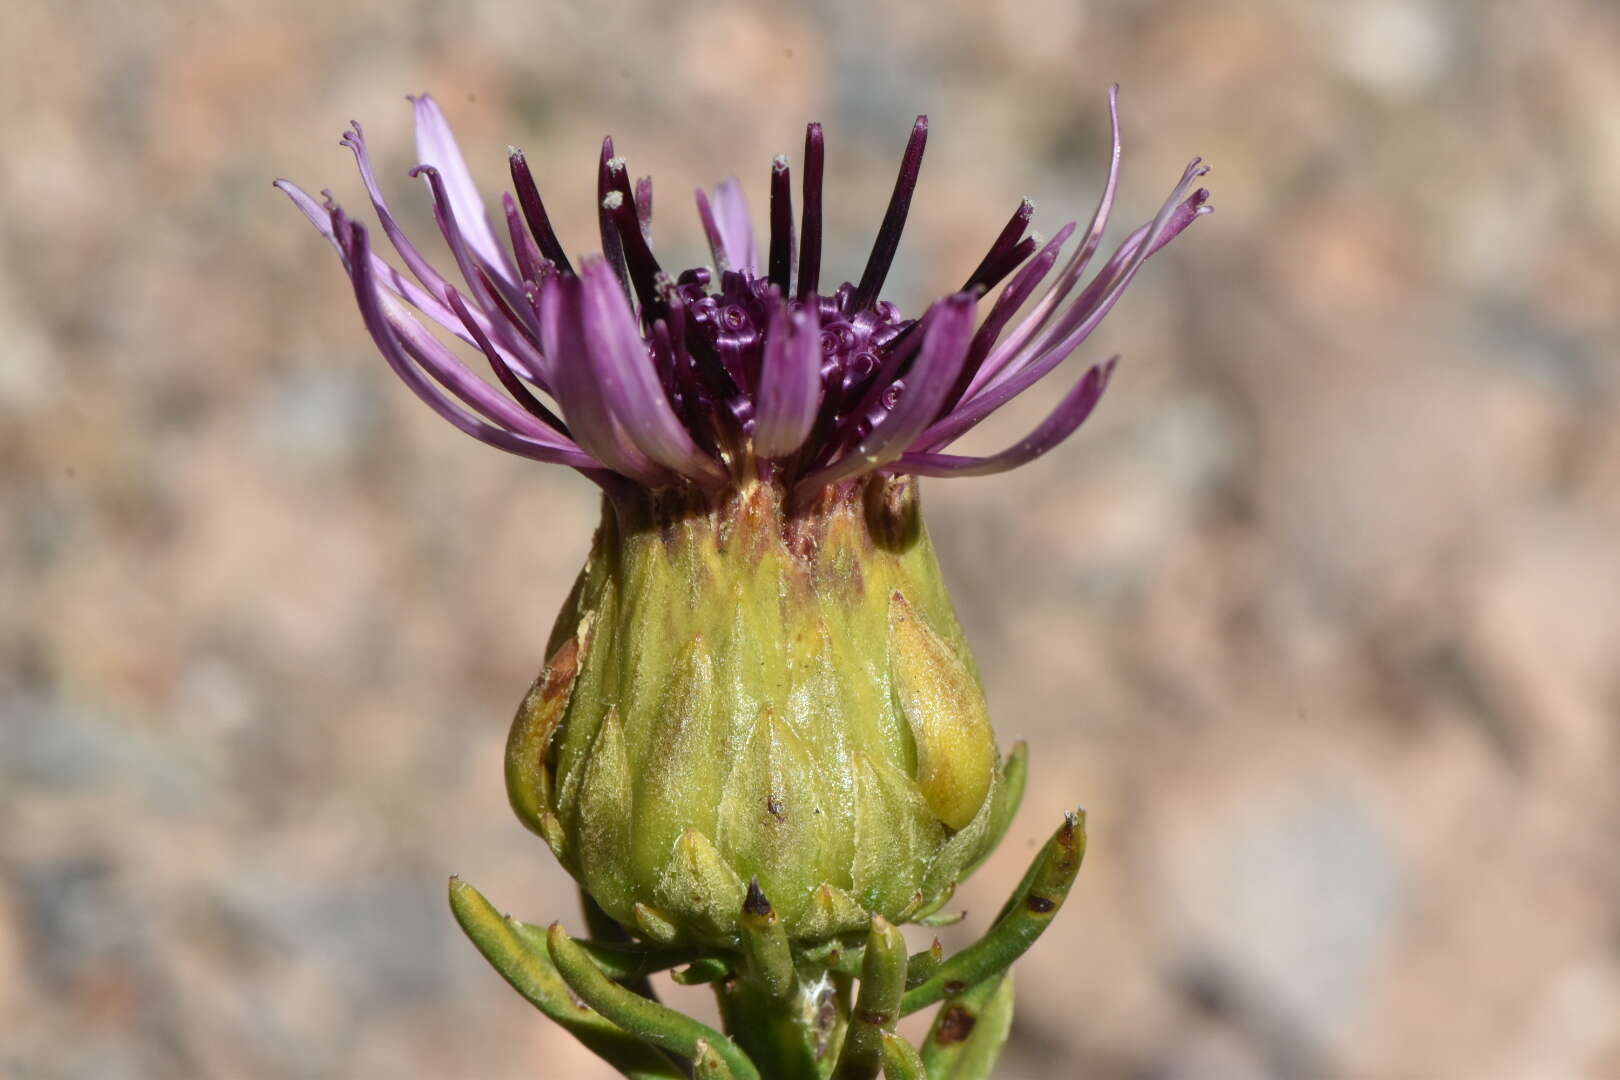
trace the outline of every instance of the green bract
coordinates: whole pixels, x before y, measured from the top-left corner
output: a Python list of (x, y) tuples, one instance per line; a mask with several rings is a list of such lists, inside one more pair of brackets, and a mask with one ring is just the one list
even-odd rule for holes
[(712, 506), (643, 493), (609, 499), (586, 566), (557, 621), (544, 670), (518, 712), (508, 745), (507, 782), (514, 808), (607, 913), (648, 940), (739, 948), (746, 885), (756, 877), (798, 953), (827, 939), (867, 935), (874, 914), (898, 923), (934, 911), (998, 840), (1016, 801), (1016, 785), (1004, 782), (981, 684), (940, 577), (910, 479), (875, 478), (829, 491), (817, 506), (789, 515), (781, 489), (759, 482)]

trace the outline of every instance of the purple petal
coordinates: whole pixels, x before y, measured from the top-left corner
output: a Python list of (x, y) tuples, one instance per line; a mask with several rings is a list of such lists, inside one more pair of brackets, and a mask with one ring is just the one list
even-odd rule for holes
[[(1208, 189), (1200, 188), (1178, 204), (1162, 231), (1150, 246), (1145, 257), (1151, 257), (1173, 240), (1199, 217), (1214, 213), (1214, 207), (1207, 202), (1211, 195)], [(1209, 172), (1207, 165), (1199, 175)]]
[[(449, 283), (424, 257), (396, 222), (381, 193), (360, 125), (353, 121), (350, 130), (345, 132), (339, 142), (354, 153), (362, 179), (382, 227), (403, 260), (430, 294), (437, 298), (444, 296)], [(488, 312), (473, 308), (474, 314), (480, 321), (480, 327), (505, 350), (507, 362), (532, 381), (539, 381), (540, 366), (535, 349), (523, 341), (513, 341), (513, 335), (505, 331), (499, 318), (491, 318)], [(474, 265), (463, 244), (459, 252), (452, 231), (446, 233), (465, 275)], [(491, 290), (482, 288), (474, 275), (467, 282), (482, 305), (495, 309), (498, 305), (486, 302)], [(443, 212), (435, 212), (441, 220), (441, 231), (446, 229), (445, 221), (454, 221)], [(454, 320), (446, 324), (460, 332)], [(514, 303), (518, 297), (508, 296), (508, 305)]]
[(789, 317), (785, 305), (774, 306), (771, 311), (755, 413), (753, 438), (756, 454), (766, 458), (783, 456), (797, 450), (812, 431), (822, 397), (820, 331), (818, 305), (808, 304)]
[(716, 270), (722, 272), (729, 268), (729, 261), (726, 255), (723, 239), (708, 195), (702, 188), (695, 188), (694, 198)]
[(751, 214), (740, 182), (733, 178), (722, 183), (716, 188), (714, 201), (719, 228), (733, 267), (751, 276), (756, 276), (758, 260)]
[(975, 298), (960, 292), (935, 303), (923, 319), (921, 347), (905, 378), (903, 392), (895, 406), (862, 441), (835, 462), (806, 476), (797, 486), (794, 493), (802, 499), (833, 483), (886, 466), (915, 444), (948, 395), (965, 358), (973, 329)]
[(340, 143), (354, 153), (361, 177), (383, 230), (407, 266), (429, 292), (437, 297), (443, 297), (446, 281), (421, 253), (398, 225), (382, 195), (369, 154), (362, 130), (358, 122), (352, 122), (351, 127), (340, 139)]
[(517, 202), (512, 195), (503, 193), (502, 200), (503, 212), (507, 223), (509, 236), (517, 262), (521, 279), (526, 283), (540, 284), (543, 276), (543, 269), (547, 261), (522, 220)]
[(1019, 356), (1006, 365), (1005, 379), (1058, 339), (1068, 339), (1076, 344), (1097, 325), (1147, 259), (1160, 250), (1195, 219), (1211, 209), (1204, 205), (1208, 197), (1206, 188), (1186, 195), (1193, 181), (1208, 173), (1209, 167), (1196, 158), (1187, 167), (1181, 179), (1152, 222), (1135, 230), (1111, 257), (1104, 267), (1073, 303)]
[[(528, 322), (525, 306), (519, 302), (526, 290), (521, 282), (514, 284), (512, 271), (499, 269), (485, 261), (472, 247), (456, 213), (446, 181), (436, 166), (421, 164), (408, 171), (410, 176), (423, 178), (428, 185), (433, 202), (435, 220), (469, 288), (487, 313), (501, 312), (513, 326), (527, 330), (532, 338), (534, 328)], [(500, 335), (505, 330), (496, 319), (495, 332)]]
[(519, 455), (546, 462), (564, 464), (583, 469), (599, 468), (599, 463), (578, 450), (529, 438), (482, 421), (457, 406), (428, 380), (409, 357), (384, 309), (384, 301), (389, 295), (378, 287), (373, 276), (368, 236), (364, 226), (344, 221), (339, 229), (340, 241), (345, 230), (349, 232), (349, 261), (354, 270), (351, 276), (362, 317), (375, 342), (392, 369), (435, 412), (461, 430), (486, 443)]
[(417, 146), (420, 163), (435, 167), (443, 177), (455, 218), (469, 245), (484, 263), (498, 272), (509, 286), (517, 283), (517, 278), (503, 248), (496, 240), (484, 203), (442, 111), (430, 94), (409, 97), (414, 107)]
[(1002, 329), (1054, 266), (1062, 246), (1074, 231), (1076, 225), (1072, 222), (1065, 225), (1017, 274), (996, 299), (989, 314), (976, 332), (966, 361), (951, 395), (944, 406), (947, 411), (971, 393), (982, 381), (980, 377), (985, 361)]
[[(471, 316), (470, 310), (457, 292), (452, 289), (448, 296), (450, 304), (475, 339), (479, 348), (485, 355), (502, 386), (521, 405), (524, 410), (556, 433), (566, 438), (567, 433), (566, 425), (529, 390), (505, 362), (492, 342), (479, 328)], [(499, 417), (491, 416), (498, 421)]]
[(1049, 290), (1007, 339), (993, 350), (975, 379), (969, 393), (975, 392), (1017, 355), (1024, 345), (1043, 329), (1082, 276), (1095, 252), (1108, 223), (1117, 191), (1122, 150), (1117, 102), (1119, 87), (1116, 83), (1109, 92), (1112, 150), (1108, 177), (1083, 239)]
[(752, 224), (747, 205), (740, 183), (734, 178), (717, 185), (712, 202), (700, 188), (695, 191), (697, 205), (717, 270), (737, 270), (752, 276), (758, 271)]
[(1117, 190), (1122, 152), (1118, 106), (1119, 85), (1115, 84), (1110, 88), (1109, 101), (1112, 146), (1108, 177), (1084, 239), (1074, 255), (1075, 268), (1073, 276), (1077, 279), (1098, 247), (1110, 217)]
[(596, 328), (587, 325), (583, 309), (583, 283), (579, 277), (557, 276), (548, 281), (540, 296), (543, 353), (548, 361), (548, 374), (575, 442), (587, 453), (612, 470), (650, 489), (668, 485), (672, 479), (669, 473), (648, 458), (615, 424), (604, 399), (591, 357), (591, 339)]
[[(574, 444), (502, 395), (475, 374), (416, 319), (391, 292), (378, 291), (377, 305), (396, 338), (424, 369), (457, 397), (492, 422), (518, 434), (564, 449), (575, 449)], [(459, 304), (459, 298), (452, 288), (449, 298), (454, 306)], [(482, 336), (468, 320), (468, 329), (476, 338)], [(375, 286), (375, 279), (367, 268), (367, 277)]]
[(491, 276), (491, 269), (482, 265), (467, 245), (466, 238), (454, 213), (442, 175), (434, 166), (419, 166), (411, 170), (411, 175), (425, 177), (433, 194), (436, 221), (473, 295), (490, 318), (487, 331), (493, 340), (522, 360), (521, 370), (539, 373), (544, 368), (537, 346), (531, 311), (525, 300), (525, 289), (514, 289), (504, 281)]
[[(469, 344), (473, 342), (450, 309), (383, 260), (375, 251), (371, 251), (372, 271), (382, 283), (423, 311), (441, 325), (463, 337)], [(278, 179), (273, 185), (285, 193), (310, 222), (334, 247), (347, 263), (348, 252), (338, 238), (332, 223), (332, 212), (291, 181)]]
[(583, 284), (582, 309), (588, 350), (607, 411), (638, 449), (653, 461), (684, 476), (718, 485), (729, 483), (728, 473), (698, 447), (673, 411), (639, 331), (635, 315), (610, 268), (600, 259), (587, 259), (580, 272)]
[(1206, 175), (1210, 168), (1195, 158), (1187, 168), (1180, 182), (1152, 222), (1135, 230), (1094, 279), (1049, 329), (1042, 334), (1019, 362), (1009, 365), (1009, 371), (1015, 370), (1039, 349), (1043, 349), (1059, 338), (1076, 333), (1077, 327), (1088, 322), (1094, 327), (1102, 316), (1093, 310), (1100, 306), (1104, 314), (1146, 260), (1161, 249), (1198, 217), (1213, 210), (1205, 204), (1209, 194), (1205, 188), (1186, 196), (1186, 190), (1196, 178)]
[(1047, 452), (1067, 438), (1087, 419), (1102, 396), (1118, 360), (1117, 356), (1090, 369), (1047, 418), (1028, 435), (1007, 449), (995, 455), (980, 457), (921, 452), (912, 452), (901, 456), (892, 467), (893, 472), (935, 476), (982, 476), (1006, 471), (1024, 465)]
[[(435, 322), (470, 345), (477, 345), (477, 341), (450, 308), (382, 259), (375, 251), (370, 250), (372, 273), (379, 282), (420, 310)], [(332, 243), (347, 266), (348, 253), (336, 235), (332, 222), (332, 212), (290, 181), (278, 180), (274, 184), (287, 195), (318, 231)], [(532, 381), (538, 379), (538, 371), (531, 369), (531, 365), (505, 352), (502, 359)], [(490, 325), (489, 317), (475, 308), (470, 313), (481, 331), (488, 333)]]
[(384, 316), (399, 341), (416, 361), (443, 386), (463, 402), (496, 425), (539, 442), (562, 449), (574, 449), (574, 444), (502, 395), (477, 375), (401, 307), (397, 301), (385, 294), (380, 298)]
[(1158, 250), (1173, 224), (1180, 223), (1182, 228), (1197, 216), (1203, 200), (1198, 192), (1187, 198), (1194, 205), (1190, 213), (1183, 206), (1183, 197), (1194, 180), (1209, 170), (1195, 157), (1153, 221), (1132, 234), (1111, 259), (1101, 274), (1049, 332), (1004, 364), (1002, 371), (988, 380), (982, 388), (925, 433), (922, 444), (936, 449), (960, 436), (1053, 369), (1078, 347), (1110, 311), (1151, 252)]

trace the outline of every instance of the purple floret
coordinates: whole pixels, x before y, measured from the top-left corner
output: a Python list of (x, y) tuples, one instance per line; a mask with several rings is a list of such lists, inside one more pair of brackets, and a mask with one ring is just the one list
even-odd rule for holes
[[(1061, 250), (1077, 231), (1069, 222), (1047, 243), (1027, 231), (1035, 206), (1024, 199), (958, 292), (937, 301), (916, 320), (879, 296), (896, 253), (920, 170), (929, 124), (919, 116), (860, 282), (820, 291), (824, 144), (820, 124), (807, 127), (799, 229), (795, 238), (790, 167), (784, 155), (773, 160), (764, 266), (748, 206), (735, 178), (695, 197), (715, 265), (669, 275), (650, 248), (652, 180), (635, 182), (606, 139), (597, 165), (601, 253), (569, 261), (521, 150), (508, 151), (514, 192), (502, 198), (503, 244), (439, 106), (427, 94), (414, 98), (420, 176), (430, 188), (436, 220), (464, 285), (452, 285), (403, 233), (383, 197), (358, 123), (340, 141), (354, 153), (381, 228), (410, 274), (394, 268), (372, 250), (368, 231), (327, 199), (318, 201), (287, 180), (275, 182), (339, 251), (368, 330), (391, 368), (432, 408), (469, 435), (515, 454), (573, 467), (605, 486), (732, 488), (763, 477), (788, 486), (800, 500), (874, 472), (946, 476), (986, 475), (1025, 465), (1066, 439), (1095, 409), (1119, 358), (1090, 367), (1035, 430), (1002, 452), (983, 457), (946, 453), (950, 444), (1065, 361), (1095, 330), (1146, 260), (1210, 208), (1207, 190), (1192, 185), (1209, 170), (1195, 158), (1153, 220), (1134, 231), (1082, 286), (1113, 209), (1120, 161), (1117, 87), (1109, 94), (1114, 148), (1107, 183), (1089, 225), (1060, 270)], [(475, 373), (429, 326), (445, 330), (484, 355), (495, 381)], [(979, 298), (1007, 282), (983, 319), (976, 316)], [(1045, 295), (1024, 308), (1056, 269)]]

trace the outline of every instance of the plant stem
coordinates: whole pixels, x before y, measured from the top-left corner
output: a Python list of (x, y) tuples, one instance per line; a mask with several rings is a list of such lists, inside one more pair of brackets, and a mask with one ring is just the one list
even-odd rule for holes
[(836, 1060), (849, 1019), (850, 1007), (849, 980), (824, 977), (813, 983), (801, 982), (796, 993), (782, 1000), (741, 978), (730, 978), (715, 985), (724, 1029), (758, 1067), (762, 1075), (777, 1080), (823, 1080)]

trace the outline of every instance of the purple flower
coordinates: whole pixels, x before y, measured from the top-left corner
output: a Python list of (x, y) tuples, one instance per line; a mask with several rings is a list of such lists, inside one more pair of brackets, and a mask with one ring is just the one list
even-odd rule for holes
[[(926, 116), (916, 121), (877, 237), (859, 281), (821, 290), (823, 134), (817, 123), (806, 130), (801, 216), (795, 237), (789, 164), (781, 155), (772, 163), (767, 250), (762, 265), (752, 217), (736, 179), (695, 195), (715, 266), (665, 273), (650, 247), (651, 180), (633, 183), (608, 138), (597, 169), (601, 250), (572, 263), (555, 233), (522, 151), (508, 151), (514, 194), (502, 195), (506, 244), (501, 241), (437, 102), (425, 95), (413, 99), (420, 164), (411, 172), (429, 184), (438, 225), (463, 281), (460, 288), (435, 269), (400, 228), (383, 199), (358, 122), (344, 134), (383, 229), (409, 276), (374, 252), (369, 231), (327, 198), (321, 203), (287, 180), (275, 182), (335, 246), (351, 279), (364, 322), (390, 367), (432, 408), (466, 433), (514, 454), (575, 467), (602, 484), (725, 489), (764, 476), (791, 488), (800, 500), (872, 472), (949, 476), (984, 475), (1024, 465), (1061, 442), (1088, 417), (1107, 385), (1117, 357), (1089, 368), (1037, 428), (1002, 452), (982, 457), (946, 453), (950, 444), (1057, 367), (1088, 338), (1147, 259), (1211, 208), (1207, 190), (1192, 186), (1209, 168), (1194, 158), (1153, 220), (1138, 227), (1084, 283), (1115, 199), (1120, 153), (1116, 86), (1109, 95), (1114, 147), (1108, 179), (1092, 219), (1060, 269), (1059, 252), (1077, 231), (1071, 222), (1047, 242), (1026, 231), (1034, 206), (1024, 200), (961, 287), (912, 320), (880, 297), (918, 180), (927, 132)], [(486, 357), (494, 383), (474, 372), (427, 324), (459, 338)], [(979, 320), (978, 299), (1004, 280), (1008, 283)], [(1047, 279), (1046, 293), (1023, 310)]]

